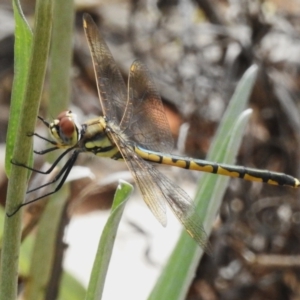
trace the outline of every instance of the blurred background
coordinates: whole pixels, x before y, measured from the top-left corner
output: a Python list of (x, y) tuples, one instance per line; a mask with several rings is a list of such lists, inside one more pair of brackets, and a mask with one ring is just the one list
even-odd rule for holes
[[(75, 12), (73, 66), (71, 70), (72, 91), (70, 108), (79, 114), (81, 121), (101, 114), (91, 59), (82, 26), (82, 13), (87, 12), (92, 15), (107, 43), (126, 81), (129, 68), (134, 59), (139, 58), (148, 66), (162, 98), (175, 142), (174, 152), (197, 158), (204, 158), (223, 113), (239, 79), (251, 65), (256, 64), (259, 68), (258, 76), (249, 104), (253, 112), (237, 161), (238, 165), (283, 172), (299, 178), (300, 119), (299, 100), (300, 76), (300, 0), (257, 1), (253, 0), (179, 0), (85, 1), (75, 1)], [(186, 299), (300, 299), (300, 209), (298, 191), (290, 188), (269, 186), (232, 178), (210, 240), (214, 258), (204, 255)], [(146, 298), (175, 242), (181, 227), (170, 212), (167, 230), (162, 228), (150, 213), (138, 193), (129, 201), (122, 223), (108, 276), (104, 299), (115, 299), (119, 297), (110, 281), (118, 282), (124, 299), (142, 299)], [(71, 185), (72, 206), (70, 223), (65, 232), (65, 242), (68, 246), (65, 262), (67, 268), (86, 285), (94, 252), (118, 182), (120, 178), (134, 183), (124, 164), (83, 155), (76, 165), (85, 167), (76, 172), (87, 172), (85, 178), (75, 181)], [(4, 153), (13, 71), (14, 20), (10, 1), (0, 0), (0, 140), (1, 144), (0, 201), (5, 204), (7, 179), (4, 170)], [(163, 171), (192, 196), (197, 181), (202, 174), (163, 167)], [(32, 27), (34, 15), (34, 1), (20, 1), (27, 18)], [(40, 114), (44, 117), (47, 106), (47, 84), (46, 80)], [(47, 147), (46, 143), (36, 140), (35, 149), (39, 150)], [(47, 135), (45, 128), (37, 121), (37, 130)], [(35, 186), (40, 184), (39, 176), (32, 176)], [(40, 167), (43, 162), (41, 157), (37, 157), (36, 166)]]

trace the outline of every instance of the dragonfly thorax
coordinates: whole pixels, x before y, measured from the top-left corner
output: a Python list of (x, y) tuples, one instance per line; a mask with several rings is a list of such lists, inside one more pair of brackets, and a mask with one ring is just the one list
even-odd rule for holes
[(70, 111), (62, 111), (58, 116), (51, 124), (50, 122), (49, 128), (51, 136), (53, 137), (60, 147), (64, 148), (68, 148), (73, 146), (76, 145), (81, 138), (81, 127), (82, 127), (77, 120), (77, 118), (76, 114), (75, 114)]
[(119, 159), (120, 157), (118, 148), (115, 143), (115, 139), (112, 137), (115, 135), (118, 137), (123, 135), (119, 131), (117, 126), (110, 122), (105, 118), (105, 117), (101, 116), (85, 122), (82, 126), (83, 126), (84, 130), (82, 137), (78, 144), (78, 148), (82, 149), (83, 151), (87, 151), (93, 153), (98, 156), (103, 157), (107, 157), (115, 159)]

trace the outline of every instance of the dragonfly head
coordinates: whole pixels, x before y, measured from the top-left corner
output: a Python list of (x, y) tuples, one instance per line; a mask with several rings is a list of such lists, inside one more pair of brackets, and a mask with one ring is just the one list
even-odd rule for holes
[(81, 138), (82, 127), (78, 121), (76, 115), (70, 111), (62, 111), (57, 117), (49, 126), (50, 133), (53, 138), (57, 141), (58, 145), (64, 148), (68, 148), (76, 145)]

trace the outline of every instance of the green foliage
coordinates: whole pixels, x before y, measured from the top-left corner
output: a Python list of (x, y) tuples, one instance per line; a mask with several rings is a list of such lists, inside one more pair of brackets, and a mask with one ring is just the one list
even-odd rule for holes
[(7, 175), (9, 176), (11, 168), (11, 161), (14, 147), (16, 139), (16, 135), (18, 130), (19, 119), (22, 107), (24, 100), (27, 77), (29, 67), (29, 63), (30, 53), (32, 42), (32, 33), (30, 28), (25, 18), (17, 1), (13, 1), (15, 21), (15, 33), (14, 58), (15, 63), (14, 74), (14, 79), (11, 98), (10, 114), (9, 119), (9, 124), (7, 133), (6, 148), (6, 152), (5, 167)]
[(109, 264), (113, 249), (115, 239), (117, 232), (118, 226), (122, 216), (125, 205), (129, 197), (132, 192), (133, 187), (129, 184), (120, 180), (119, 185), (116, 192), (110, 215), (107, 221), (101, 236), (91, 275), (87, 293), (85, 300), (100, 300), (102, 296), (103, 291), (107, 272)]
[[(234, 163), (249, 116), (250, 110), (244, 111), (246, 109), (249, 96), (256, 78), (257, 70), (257, 66), (252, 66), (245, 74), (238, 85), (225, 113), (208, 154), (208, 159), (213, 161), (222, 162), (230, 164)], [(184, 299), (189, 286), (193, 278), (200, 259), (204, 252), (184, 231), (181, 236), (177, 244), (148, 299), (167, 299)], [(209, 236), (215, 217), (220, 207), (223, 196), (229, 182), (229, 178), (224, 176), (217, 176), (213, 174), (204, 174), (199, 184), (199, 189), (195, 198), (197, 209), (199, 216), (203, 222), (206, 231)]]

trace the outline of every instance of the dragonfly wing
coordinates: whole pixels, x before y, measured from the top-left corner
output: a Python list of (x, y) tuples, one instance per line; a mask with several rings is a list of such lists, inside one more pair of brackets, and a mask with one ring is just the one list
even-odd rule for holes
[(156, 151), (167, 152), (171, 151), (173, 147), (173, 140), (162, 102), (159, 94), (154, 84), (151, 76), (146, 66), (137, 60), (131, 66), (128, 81), (128, 97), (127, 106), (131, 107), (126, 109), (129, 113), (125, 113), (120, 126), (121, 129), (125, 129), (126, 134), (139, 145), (147, 149)]
[[(123, 135), (120, 129), (116, 128), (109, 133), (110, 137), (118, 148), (127, 166), (136, 182), (139, 187), (143, 197), (147, 205), (159, 222), (165, 227), (167, 223), (166, 210), (166, 205), (163, 196), (162, 192), (157, 188), (156, 183), (153, 179), (150, 172), (148, 172), (150, 164), (144, 164), (144, 161), (135, 153), (133, 149), (130, 145), (130, 142), (125, 135)], [(110, 121), (107, 125), (110, 127)]]
[(187, 193), (178, 186), (174, 184), (153, 166), (138, 156), (131, 147), (129, 147), (125, 144), (119, 147), (119, 148), (127, 165), (140, 189), (144, 199), (150, 209), (159, 221), (164, 225), (166, 224), (166, 219), (164, 219), (166, 215), (164, 202), (166, 201), (176, 216), (189, 234), (205, 251), (209, 253), (210, 249), (207, 237), (201, 219), (198, 214), (195, 206), (191, 198), (187, 194)]
[(163, 226), (167, 226), (166, 206), (164, 196), (161, 189), (157, 188), (157, 184), (152, 175), (150, 170), (152, 167), (150, 164), (146, 163), (140, 158), (137, 155), (132, 149), (125, 146), (123, 149), (123, 153), (124, 157), (126, 157), (125, 161), (135, 180), (142, 194), (144, 200), (149, 208), (157, 219)]
[(179, 220), (185, 228), (188, 233), (207, 253), (211, 253), (210, 246), (208, 240), (208, 238), (203, 226), (203, 223), (197, 211), (195, 204), (185, 191), (178, 186), (173, 184), (170, 180), (157, 170), (155, 167), (151, 166), (152, 167), (151, 174), (153, 178), (156, 178), (158, 185), (170, 207)]
[(127, 96), (127, 91), (125, 83), (111, 53), (99, 32), (97, 26), (89, 14), (84, 14), (83, 19), (83, 24), (86, 37), (88, 42), (92, 57), (95, 74), (97, 82), (97, 86), (100, 102), (104, 116), (118, 124), (119, 124), (126, 106)]
[(152, 150), (169, 152), (173, 147), (173, 140), (169, 126), (159, 94), (146, 67), (139, 61), (135, 61), (132, 65), (130, 69), (128, 81), (128, 92), (120, 72), (104, 40), (99, 32), (97, 27), (90, 15), (84, 13), (83, 20), (84, 29), (91, 53), (97, 82), (97, 87), (100, 101), (104, 116), (116, 124), (119, 124), (121, 130), (125, 131), (129, 137), (143, 147)]

